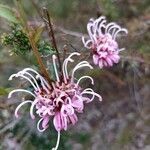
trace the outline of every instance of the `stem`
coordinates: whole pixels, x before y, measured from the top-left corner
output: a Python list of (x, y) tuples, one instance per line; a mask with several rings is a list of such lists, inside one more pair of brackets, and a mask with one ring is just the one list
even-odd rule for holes
[(51, 86), (51, 80), (45, 66), (44, 65), (44, 64), (41, 58), (37, 47), (36, 46), (35, 42), (31, 35), (30, 30), (28, 26), (26, 16), (24, 11), (22, 7), (21, 0), (16, 0), (16, 4), (18, 8), (20, 14), (20, 18), (21, 22), (24, 27), (26, 32), (29, 39), (29, 41), (33, 50), (33, 52), (37, 60), (41, 71), (44, 76), (48, 81)]
[[(62, 71), (61, 64), (60, 56), (57, 46), (54, 34), (53, 27), (52, 25), (50, 16), (48, 11), (44, 6), (43, 9), (44, 15), (45, 13), (48, 20), (45, 20), (45, 18), (43, 18), (44, 22), (45, 22), (46, 28), (48, 31), (49, 36), (53, 47), (56, 51), (59, 65), (59, 67), (60, 73)], [(48, 22), (48, 26), (47, 24)]]
[(30, 35), (29, 33), (28, 36), (31, 46), (33, 50), (33, 52), (37, 60), (40, 67), (40, 69), (45, 78), (47, 79), (50, 84), (51, 84), (51, 80), (47, 71), (44, 65), (39, 53), (37, 48), (35, 42)]

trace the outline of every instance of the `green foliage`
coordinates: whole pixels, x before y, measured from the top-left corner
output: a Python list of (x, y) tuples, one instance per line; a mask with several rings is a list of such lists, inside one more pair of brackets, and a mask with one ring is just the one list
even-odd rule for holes
[(21, 54), (19, 55), (23, 55), (30, 51), (31, 49), (31, 47), (28, 39), (25, 33), (20, 25), (14, 24), (12, 25), (11, 26), (11, 32), (9, 34), (5, 33), (3, 34), (1, 38), (2, 38), (2, 44), (6, 45), (4, 46), (8, 46), (12, 47), (11, 53), (14, 53), (18, 55)]
[(11, 22), (18, 23), (19, 23), (19, 21), (15, 15), (15, 12), (9, 7), (5, 5), (0, 4), (0, 16), (6, 19)]
[(50, 55), (55, 54), (55, 49), (53, 49), (49, 43), (45, 41), (41, 41), (38, 45), (38, 49), (41, 54), (44, 55)]
[[(26, 54), (28, 56), (32, 49), (28, 38), (22, 27), (18, 24), (12, 24), (11, 27), (11, 31), (8, 33), (4, 33), (1, 37), (2, 44), (6, 46), (10, 46), (12, 48), (10, 52), (12, 53), (10, 54), (16, 54), (25, 57)], [(50, 55), (54, 53), (55, 53), (55, 51), (48, 42), (44, 41), (40, 41), (40, 36), (42, 32), (42, 28), (38, 27), (37, 30), (35, 30), (33, 35), (35, 42), (36, 40), (37, 46), (41, 55)]]

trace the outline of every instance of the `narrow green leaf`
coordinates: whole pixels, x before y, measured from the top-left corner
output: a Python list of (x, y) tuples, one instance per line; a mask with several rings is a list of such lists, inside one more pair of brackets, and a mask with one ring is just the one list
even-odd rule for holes
[(15, 12), (9, 7), (5, 5), (0, 4), (0, 17), (2, 17), (8, 20), (9, 21), (16, 23), (19, 23), (19, 21), (15, 15)]

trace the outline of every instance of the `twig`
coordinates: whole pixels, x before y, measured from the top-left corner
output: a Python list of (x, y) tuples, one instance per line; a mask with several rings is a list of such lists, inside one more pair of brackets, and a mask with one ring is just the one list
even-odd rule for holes
[[(71, 35), (76, 37), (80, 37), (81, 38), (83, 36), (88, 37), (88, 35), (85, 35), (84, 33), (84, 35), (81, 33), (68, 30), (61, 27), (55, 26), (55, 28), (64, 33), (68, 35)], [(39, 11), (40, 9), (37, 4), (36, 4), (34, 0), (31, 0), (32, 4), (36, 10), (42, 20), (44, 20), (44, 21), (47, 26), (47, 23), (50, 23), (44, 18), (43, 17), (43, 16), (41, 12)]]
[[(67, 35), (74, 36), (78, 38), (82, 38), (84, 35), (85, 38), (89, 38), (89, 35), (88, 34), (84, 34), (79, 32), (72, 31), (59, 26), (55, 26), (55, 29), (60, 30), (58, 31), (62, 32)], [(117, 35), (118, 39), (119, 37), (123, 37), (127, 35)]]
[(54, 34), (53, 27), (52, 25), (50, 16), (48, 11), (44, 6), (43, 8), (43, 12), (46, 16), (47, 20), (48, 18), (48, 24), (47, 22), (44, 17), (43, 19), (44, 21), (47, 29), (48, 31), (49, 36), (53, 47), (56, 51), (59, 65), (59, 67), (60, 73), (62, 71), (61, 64), (60, 56), (57, 46)]
[(78, 52), (78, 50), (70, 43), (67, 44), (75, 51)]
[(51, 84), (51, 80), (47, 71), (43, 63), (37, 48), (35, 42), (29, 34), (28, 37), (32, 48), (35, 56), (37, 60), (40, 67), (41, 71), (46, 79), (47, 79), (50, 84)]
[(81, 38), (82, 36), (87, 37), (89, 36), (87, 34), (83, 34), (79, 32), (71, 31), (58, 26), (55, 26), (56, 29), (64, 33), (64, 34), (74, 36), (80, 38)]
[[(59, 53), (56, 42), (53, 29), (49, 13), (47, 9), (48, 8), (43, 7), (43, 12), (44, 14), (43, 14), (38, 10), (40, 10), (38, 6), (35, 2), (34, 0), (31, 0), (32, 3), (40, 17), (45, 23), (45, 26), (48, 32), (49, 38), (50, 38), (50, 42), (51, 42), (54, 49), (56, 50), (59, 64), (59, 69), (61, 72), (61, 63)], [(46, 20), (43, 16), (45, 13), (46, 17), (47, 18)], [(52, 41), (51, 39), (52, 37)]]
[(49, 84), (51, 84), (51, 80), (45, 66), (44, 65), (44, 64), (40, 56), (39, 52), (37, 48), (34, 40), (31, 35), (30, 30), (27, 23), (26, 15), (22, 7), (21, 1), (19, 0), (17, 0), (17, 4), (16, 2), (19, 12), (20, 12), (20, 16), (21, 22), (24, 27), (26, 32), (29, 39), (29, 41), (33, 50), (33, 52), (37, 60), (40, 67), (40, 69), (44, 77), (48, 80)]

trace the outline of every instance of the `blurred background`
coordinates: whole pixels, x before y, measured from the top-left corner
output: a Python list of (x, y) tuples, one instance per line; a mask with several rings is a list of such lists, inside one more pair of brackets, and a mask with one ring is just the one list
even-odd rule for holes
[[(79, 114), (79, 122), (74, 126), (70, 126), (67, 132), (62, 132), (61, 139), (60, 150), (129, 150), (150, 150), (150, 67), (150, 52), (149, 48), (150, 38), (150, 0), (41, 0), (32, 1), (26, 0), (23, 4), (29, 20), (38, 22), (42, 21), (36, 9), (40, 12), (40, 8), (46, 6), (50, 13), (54, 24), (56, 40), (60, 51), (62, 50), (64, 46), (73, 51), (76, 49), (86, 55), (88, 55), (88, 51), (84, 49), (81, 40), (82, 34), (87, 34), (86, 27), (88, 20), (92, 17), (96, 18), (101, 15), (105, 15), (109, 21), (114, 21), (123, 27), (127, 28), (129, 32), (128, 36), (121, 36), (118, 40), (121, 47), (126, 47), (125, 51), (121, 52), (121, 61), (110, 69), (105, 69), (101, 70), (97, 67), (92, 71), (84, 73), (91, 75), (96, 82), (95, 83), (94, 90), (103, 97), (103, 101), (100, 104), (97, 100), (87, 105), (83, 114)], [(57, 136), (57, 134), (52, 125), (43, 133), (39, 133), (36, 128), (36, 121), (31, 120), (28, 111), (27, 113), (28, 107), (22, 111), (22, 116), (18, 120), (14, 116), (14, 111), (20, 100), (17, 95), (11, 99), (7, 99), (7, 95), (10, 90), (11, 89), (22, 84), (18, 81), (8, 82), (8, 79), (11, 74), (26, 67), (32, 67), (31, 61), (27, 61), (16, 55), (11, 53), (11, 47), (5, 47), (1, 42), (0, 47), (0, 150), (48, 150), (55, 145)], [(0, 33), (2, 36), (4, 32), (9, 33), (10, 31), (10, 23), (0, 17)], [(12, 8), (15, 6), (12, 0), (0, 0), (0, 4), (7, 5)], [(43, 38), (48, 39), (47, 33), (43, 33)], [(89, 83), (83, 83), (86, 87)], [(37, 4), (37, 8), (33, 5)]]

